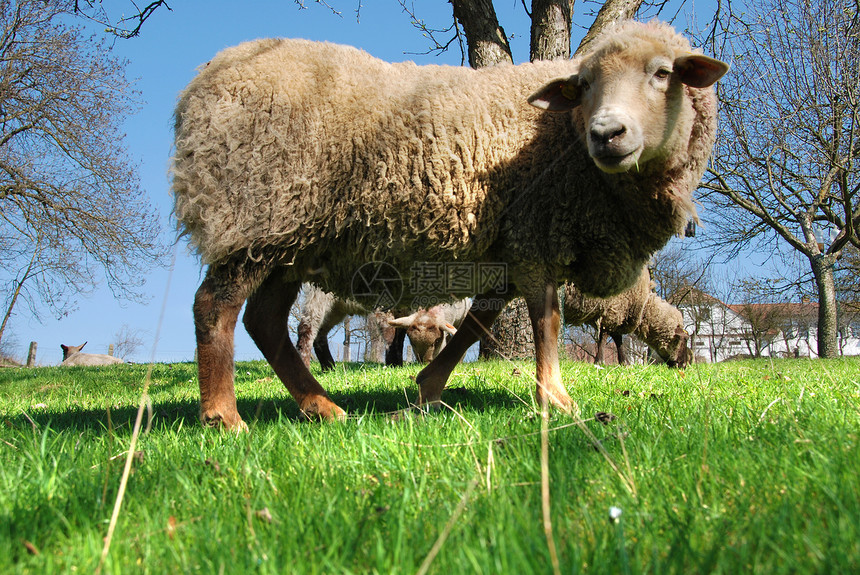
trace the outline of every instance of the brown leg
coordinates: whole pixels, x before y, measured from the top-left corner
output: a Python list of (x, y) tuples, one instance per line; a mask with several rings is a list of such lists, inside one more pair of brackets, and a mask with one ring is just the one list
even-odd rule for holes
[(547, 402), (566, 412), (570, 412), (572, 402), (561, 381), (558, 353), (558, 336), (560, 328), (560, 318), (558, 297), (556, 292), (557, 288), (554, 282), (548, 282), (542, 293), (532, 293), (525, 296), (533, 329), (536, 357), (536, 374), (537, 378), (536, 397), (541, 407), (547, 406)]
[(210, 267), (202, 284), (197, 290), (193, 309), (197, 344), (198, 374), (201, 397), (200, 419), (206, 426), (222, 426), (228, 429), (247, 429), (237, 410), (233, 378), (233, 345), (234, 331), (239, 311), (247, 295), (263, 272), (245, 263), (230, 262)]
[(303, 413), (309, 416), (318, 416), (325, 419), (343, 419), (346, 413), (329, 399), (325, 391), (315, 379), (303, 362), (301, 357), (289, 338), (288, 325), (289, 311), (296, 298), (300, 285), (296, 283), (289, 283), (284, 280), (283, 273), (276, 271), (268, 277), (248, 300), (243, 321), (248, 332), (285, 386), (297, 402)]
[(419, 388), (419, 404), (438, 404), (441, 400), (441, 395), (450, 374), (470, 347), (477, 341), (483, 333), (488, 332), (491, 325), (501, 312), (507, 302), (507, 298), (495, 298), (479, 296), (473, 302), (472, 307), (456, 333), (436, 358), (420, 372), (416, 378)]

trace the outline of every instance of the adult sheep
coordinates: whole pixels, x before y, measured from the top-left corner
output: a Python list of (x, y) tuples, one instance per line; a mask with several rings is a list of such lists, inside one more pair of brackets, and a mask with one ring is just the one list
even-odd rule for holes
[(682, 314), (678, 309), (661, 299), (653, 290), (649, 272), (644, 268), (635, 286), (617, 295), (607, 298), (588, 297), (569, 283), (564, 289), (563, 312), (564, 323), (568, 325), (589, 325), (598, 329), (597, 352), (594, 363), (603, 363), (603, 348), (607, 335), (611, 336), (617, 346), (619, 364), (627, 363), (622, 346), (622, 334), (634, 334), (645, 342), (670, 367), (686, 367), (690, 360), (690, 351), (687, 344), (689, 337), (685, 330)]
[[(666, 24), (626, 22), (604, 33), (587, 53), (574, 60), (496, 66), (483, 69), (386, 63), (354, 48), (300, 40), (266, 39), (227, 48), (204, 67), (181, 95), (175, 114), (175, 154), (172, 166), (176, 216), (208, 269), (194, 300), (202, 422), (232, 428), (245, 426), (237, 412), (233, 381), (233, 332), (240, 308), (248, 299), (243, 324), (305, 414), (331, 419), (345, 416), (305, 367), (287, 335), (287, 316), (303, 280), (350, 298), (350, 282), (361, 264), (381, 260), (407, 278), (414, 262), (506, 263), (503, 289), (478, 290), (468, 318), (439, 356), (418, 374), (419, 403), (437, 405), (451, 371), (511, 297), (524, 296), (535, 333), (537, 400), (568, 411), (572, 402), (561, 382), (556, 345), (559, 322), (557, 287), (569, 280), (585, 293), (608, 297), (631, 286), (650, 257), (695, 214), (691, 196), (706, 166), (715, 137), (717, 104), (711, 85), (728, 70), (724, 63), (691, 51), (689, 43)], [(412, 282), (404, 282), (404, 297), (414, 297)]]

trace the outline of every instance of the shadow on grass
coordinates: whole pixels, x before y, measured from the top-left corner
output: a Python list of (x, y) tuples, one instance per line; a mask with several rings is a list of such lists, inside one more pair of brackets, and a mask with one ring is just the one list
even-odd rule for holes
[[(55, 431), (106, 431), (110, 426), (115, 430), (132, 429), (139, 409), (133, 405), (124, 405), (116, 408), (106, 409), (71, 409), (61, 412), (50, 412), (42, 411), (12, 414), (0, 414), (2, 424), (9, 428), (25, 429), (32, 427), (42, 429), (48, 426)], [(329, 394), (333, 401), (345, 409), (350, 417), (365, 416), (386, 416), (412, 407), (417, 397), (417, 390), (409, 390), (405, 397), (403, 390), (365, 391), (357, 388)], [(258, 398), (240, 398), (237, 402), (239, 413), (249, 425), (272, 424), (284, 420), (315, 424), (300, 412), (294, 400), (287, 395), (269, 395)], [(457, 410), (474, 411), (521, 408), (522, 402), (505, 390), (484, 390), (477, 391), (460, 387), (446, 390), (443, 395), (443, 401)], [(199, 426), (199, 403), (195, 400), (153, 402), (153, 430), (191, 426)]]

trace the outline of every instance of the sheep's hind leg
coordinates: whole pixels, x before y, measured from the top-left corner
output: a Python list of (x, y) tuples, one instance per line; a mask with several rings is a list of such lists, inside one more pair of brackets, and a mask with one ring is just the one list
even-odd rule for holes
[(487, 331), (504, 307), (506, 299), (477, 296), (474, 301), (471, 308), (456, 333), (436, 357), (415, 377), (419, 387), (419, 405), (438, 406), (441, 401), (441, 395), (451, 373), (470, 347)]
[(248, 429), (238, 413), (234, 387), (233, 374), (234, 370), (233, 353), (234, 330), (239, 311), (253, 285), (255, 274), (247, 266), (234, 262), (209, 267), (205, 279), (197, 290), (193, 308), (197, 346), (198, 376), (201, 396), (200, 415), (201, 421), (208, 426), (222, 426), (228, 429)]
[(268, 277), (248, 300), (243, 321), (248, 332), (295, 400), (304, 414), (332, 420), (345, 418), (345, 412), (330, 400), (325, 391), (306, 367), (299, 353), (289, 338), (288, 325), (289, 311), (297, 295), (301, 284), (286, 282), (282, 273), (276, 271)]

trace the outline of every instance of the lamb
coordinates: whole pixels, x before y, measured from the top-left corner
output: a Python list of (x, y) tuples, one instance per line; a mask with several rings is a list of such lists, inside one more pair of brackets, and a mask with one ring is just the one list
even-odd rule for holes
[(588, 297), (569, 284), (564, 287), (563, 313), (564, 323), (568, 325), (589, 325), (598, 329), (598, 348), (595, 363), (602, 363), (602, 350), (608, 333), (617, 345), (619, 363), (626, 364), (627, 360), (622, 347), (622, 338), (625, 333), (635, 334), (648, 344), (669, 367), (686, 367), (690, 360), (690, 352), (687, 346), (688, 335), (684, 328), (683, 318), (679, 310), (655, 294), (648, 270), (644, 268), (635, 286), (622, 293), (606, 299)]
[[(630, 288), (651, 256), (696, 215), (691, 196), (705, 168), (715, 139), (717, 104), (712, 85), (729, 69), (726, 64), (698, 53), (667, 24), (625, 22), (607, 31), (578, 59), (497, 66), (482, 69), (386, 63), (352, 47), (298, 40), (267, 38), (224, 50), (203, 68), (181, 95), (175, 113), (175, 152), (172, 164), (174, 214), (208, 270), (193, 303), (203, 423), (242, 429), (233, 386), (233, 333), (241, 306), (247, 300), (243, 324), (305, 415), (337, 420), (346, 417), (304, 365), (286, 332), (288, 313), (304, 280), (373, 309), (375, 302), (349, 290), (358, 267), (382, 260), (406, 279), (417, 262), (503, 265), (507, 271), (498, 283), (475, 282), (469, 294), (435, 291), (428, 295), (463, 297), (476, 293), (470, 313), (448, 345), (417, 377), (420, 405), (439, 406), (444, 385), (457, 363), (510, 299), (521, 294), (527, 303), (536, 345), (536, 395), (539, 405), (570, 411), (572, 401), (561, 381), (556, 344), (560, 323), (557, 289), (563, 281), (573, 282), (584, 294), (606, 297)], [(404, 281), (401, 296), (408, 303), (422, 296), (420, 282)]]
[(126, 363), (124, 360), (107, 354), (98, 354), (82, 353), (81, 351), (88, 342), (85, 342), (79, 346), (69, 346), (61, 344), (63, 355), (61, 366), (101, 366)]
[(450, 304), (442, 304), (426, 309), (421, 309), (408, 316), (395, 319), (390, 313), (369, 310), (355, 301), (336, 297), (310, 284), (304, 284), (305, 298), (301, 309), (296, 346), (305, 366), (309, 366), (312, 347), (324, 371), (332, 369), (335, 363), (328, 345), (328, 333), (348, 315), (374, 316), (375, 322), (383, 331), (383, 337), (388, 347), (385, 360), (387, 365), (402, 365), (404, 336), (408, 337), (419, 361), (430, 362), (444, 346), (447, 335), (453, 335), (467, 313), (470, 302), (463, 300)]
[(390, 326), (404, 328), (419, 362), (428, 363), (435, 359), (444, 348), (449, 336), (453, 337), (466, 316), (471, 305), (471, 301), (466, 299), (446, 304), (441, 304), (425, 309), (419, 309), (411, 315), (387, 321)]
[(335, 363), (328, 345), (328, 333), (349, 315), (368, 316), (370, 310), (351, 299), (339, 298), (316, 287), (311, 284), (304, 284), (303, 289), (305, 296), (300, 312), (300, 319), (298, 327), (297, 349), (305, 366), (310, 367), (311, 349), (315, 352), (323, 370), (327, 371), (333, 368)]

